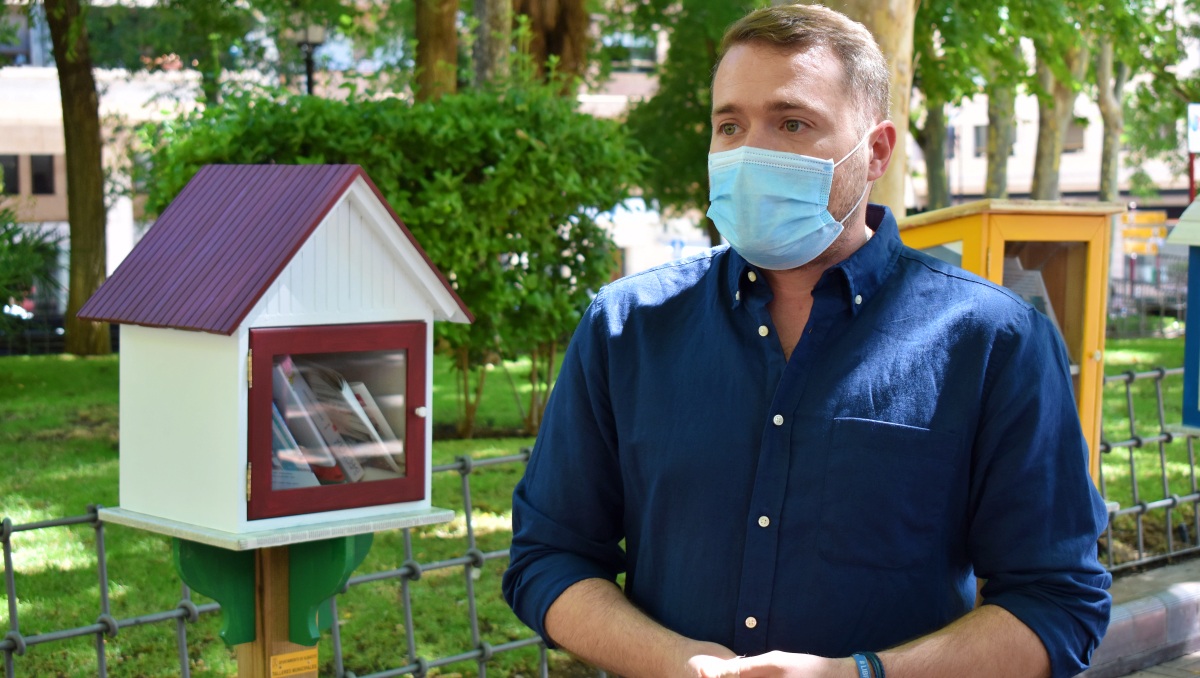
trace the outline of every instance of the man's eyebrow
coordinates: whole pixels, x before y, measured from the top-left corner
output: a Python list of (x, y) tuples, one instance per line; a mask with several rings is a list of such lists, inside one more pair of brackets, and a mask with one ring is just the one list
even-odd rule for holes
[(713, 109), (711, 115), (714, 117), (740, 112), (740, 107), (736, 104), (731, 102), (723, 105), (718, 108)]
[[(767, 105), (767, 109), (772, 112), (780, 112), (797, 111), (808, 112), (816, 114), (818, 111), (808, 104), (794, 100), (776, 100), (771, 102)], [(711, 116), (715, 117), (740, 112), (742, 108), (734, 101), (713, 109)]]

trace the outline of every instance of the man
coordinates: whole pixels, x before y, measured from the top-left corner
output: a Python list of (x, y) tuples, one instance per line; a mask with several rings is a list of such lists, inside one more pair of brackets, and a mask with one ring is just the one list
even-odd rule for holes
[[(728, 29), (713, 83), (710, 214), (731, 246), (618, 281), (599, 292), (572, 340), (525, 477), (514, 493), (512, 562), (504, 581), (505, 596), (519, 616), (547, 641), (624, 676), (759, 676), (913, 678), (1075, 675), (1086, 666), (1108, 623), (1110, 577), (1096, 561), (1096, 541), (1107, 514), (1086, 473), (1086, 452), (1072, 397), (1067, 357), (1054, 326), (1015, 294), (901, 245), (891, 213), (862, 199), (887, 168), (897, 136), (888, 113), (888, 70), (867, 30), (825, 7), (787, 6), (758, 10)], [(983, 581), (982, 605), (974, 609), (977, 577)], [(624, 593), (613, 582), (625, 571)]]

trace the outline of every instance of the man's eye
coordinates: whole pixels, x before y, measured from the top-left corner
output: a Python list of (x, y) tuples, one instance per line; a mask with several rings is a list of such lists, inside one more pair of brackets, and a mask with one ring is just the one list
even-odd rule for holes
[(787, 120), (784, 125), (786, 131), (791, 132), (798, 132), (802, 130), (805, 124), (797, 120)]
[(733, 136), (737, 131), (737, 125), (733, 123), (724, 123), (719, 126), (720, 133), (727, 136)]

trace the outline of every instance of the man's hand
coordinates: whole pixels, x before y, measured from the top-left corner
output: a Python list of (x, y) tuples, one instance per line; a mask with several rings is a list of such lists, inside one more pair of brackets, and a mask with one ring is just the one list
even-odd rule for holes
[(788, 653), (776, 651), (761, 655), (739, 659), (734, 662), (738, 671), (734, 674), (739, 678), (853, 678), (858, 675), (854, 661), (848, 658), (836, 659), (820, 657), (813, 655)]
[(739, 678), (736, 654), (719, 644), (704, 642), (689, 642), (685, 648), (684, 653), (687, 657), (684, 672), (680, 675), (689, 678)]

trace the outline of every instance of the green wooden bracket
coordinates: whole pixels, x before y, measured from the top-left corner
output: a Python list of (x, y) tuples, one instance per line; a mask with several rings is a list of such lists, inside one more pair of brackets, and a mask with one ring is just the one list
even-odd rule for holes
[(346, 537), (289, 545), (289, 641), (310, 647), (318, 643), (320, 631), (329, 629), (333, 623), (331, 599), (344, 587), (353, 571), (365, 558), (372, 544), (374, 534), (369, 533)]
[(219, 635), (228, 647), (255, 641), (255, 555), (253, 551), (235, 551), (181, 539), (173, 538), (173, 551), (175, 566), (182, 580), (192, 589), (216, 600), (221, 605), (222, 627)]

